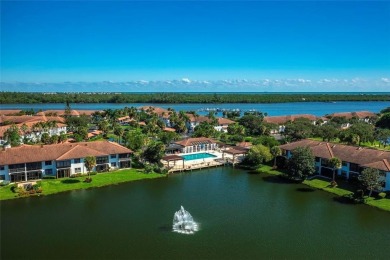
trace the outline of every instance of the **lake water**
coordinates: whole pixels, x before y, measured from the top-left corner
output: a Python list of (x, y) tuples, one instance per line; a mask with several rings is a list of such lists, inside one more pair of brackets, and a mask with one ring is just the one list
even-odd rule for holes
[[(260, 104), (256, 103), (246, 103), (206, 104), (158, 104), (140, 103), (118, 104), (109, 103), (89, 104), (71, 104), (72, 109), (89, 110), (119, 109), (132, 106), (137, 107), (150, 105), (165, 108), (172, 108), (179, 111), (183, 110), (187, 111), (192, 110), (196, 111), (203, 108), (237, 109), (244, 111), (252, 110), (254, 109), (258, 111), (267, 112), (269, 116), (287, 115), (296, 114), (312, 114), (319, 116), (336, 112), (348, 112), (368, 110), (376, 113), (385, 108), (390, 106), (390, 102), (386, 101), (376, 101), (372, 102), (338, 102), (334, 103), (316, 102), (281, 103)], [(1, 104), (0, 109), (33, 109), (37, 110), (62, 109), (66, 108), (64, 104)], [(200, 114), (207, 114), (207, 112), (197, 112)], [(219, 116), (223, 115), (219, 112)]]
[[(74, 191), (50, 196), (6, 201), (1, 201), (1, 259), (166, 259), (255, 259), (280, 258), (297, 259), (303, 258), (334, 259), (388, 259), (388, 253), (390, 237), (390, 214), (365, 205), (345, 205), (334, 201), (332, 195), (321, 191), (303, 192), (306, 185), (279, 183), (277, 177), (257, 174), (249, 174), (244, 171), (227, 167), (220, 167), (169, 176), (165, 178), (135, 182), (88, 190)], [(172, 222), (175, 211), (179, 210), (182, 204), (200, 224), (200, 231), (192, 235), (185, 235), (172, 232)]]

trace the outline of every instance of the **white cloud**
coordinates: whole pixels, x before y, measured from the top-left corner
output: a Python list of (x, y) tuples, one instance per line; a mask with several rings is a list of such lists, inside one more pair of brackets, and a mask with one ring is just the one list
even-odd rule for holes
[(390, 83), (390, 79), (388, 78), (381, 78), (381, 81), (385, 83)]
[(187, 78), (182, 78), (181, 81), (185, 83), (191, 83), (191, 80)]

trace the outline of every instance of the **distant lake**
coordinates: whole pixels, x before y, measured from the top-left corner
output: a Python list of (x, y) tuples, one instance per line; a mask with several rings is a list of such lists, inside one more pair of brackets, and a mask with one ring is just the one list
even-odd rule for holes
[[(87, 190), (73, 191), (47, 196), (6, 201), (1, 201), (1, 259), (8, 259), (273, 259), (388, 259), (390, 216), (389, 212), (382, 211), (365, 205), (354, 205), (342, 204), (334, 200), (334, 195), (317, 190), (312, 190), (301, 184), (290, 184), (281, 182), (277, 177), (259, 174), (249, 174), (245, 171), (228, 167), (221, 167), (172, 175), (166, 178), (140, 181)], [(200, 225), (200, 231), (192, 235), (185, 235), (172, 232), (172, 222), (175, 211), (179, 210), (182, 204)]]
[[(146, 106), (150, 105), (165, 108), (172, 108), (176, 110), (183, 110), (187, 111), (192, 110), (196, 111), (201, 109), (208, 108), (233, 109), (239, 109), (244, 112), (250, 110), (255, 110), (265, 112), (270, 116), (298, 114), (312, 114), (319, 116), (336, 112), (346, 112), (361, 111), (365, 110), (377, 113), (381, 110), (387, 107), (390, 107), (390, 101), (363, 101), (359, 102), (353, 101), (347, 101), (345, 102), (309, 102), (287, 103), (271, 103), (267, 104), (251, 103), (245, 103), (203, 104), (161, 104), (139, 103), (116, 104), (112, 103), (75, 104), (71, 104), (72, 109), (89, 110), (122, 109), (121, 108), (134, 106), (135, 107)], [(32, 109), (37, 110), (64, 109), (65, 104), (0, 104), (1, 109)], [(197, 112), (200, 114), (208, 114), (205, 110), (204, 112)]]

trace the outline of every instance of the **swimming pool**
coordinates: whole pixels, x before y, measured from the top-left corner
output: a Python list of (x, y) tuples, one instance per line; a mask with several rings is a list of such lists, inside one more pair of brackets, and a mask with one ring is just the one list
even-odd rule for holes
[(198, 154), (182, 155), (180, 156), (186, 161), (201, 159), (209, 158), (213, 158), (218, 157), (212, 154), (206, 153), (196, 153)]

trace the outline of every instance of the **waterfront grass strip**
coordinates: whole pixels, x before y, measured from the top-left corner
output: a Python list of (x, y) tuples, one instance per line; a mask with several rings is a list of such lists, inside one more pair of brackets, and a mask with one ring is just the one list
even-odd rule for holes
[(330, 181), (327, 181), (319, 179), (313, 179), (311, 180), (306, 180), (302, 183), (309, 186), (311, 186), (310, 187), (326, 191), (333, 194), (340, 196), (343, 196), (348, 195), (353, 193), (352, 191), (337, 187), (331, 187), (330, 185)]
[[(345, 182), (341, 182), (339, 186), (335, 187), (330, 187), (330, 181), (326, 180), (323, 180), (319, 178), (315, 178), (310, 180), (306, 180), (302, 183), (313, 188), (325, 191), (334, 194), (338, 196), (345, 196), (353, 193), (354, 188), (349, 184)], [(384, 198), (378, 199), (372, 197), (368, 198), (365, 198), (365, 204), (387, 211), (390, 211), (390, 198)], [(263, 165), (256, 170), (256, 172), (263, 173), (271, 175), (281, 175), (284, 173), (277, 169), (273, 169), (273, 166)]]
[[(84, 181), (86, 177), (68, 178), (49, 180), (41, 180), (41, 186), (43, 191), (40, 195), (46, 195), (58, 193), (73, 190), (93, 188), (133, 181), (145, 179), (150, 179), (164, 177), (167, 175), (154, 173), (146, 174), (142, 172), (144, 171), (137, 169), (127, 169), (113, 172), (106, 173), (102, 173), (92, 176), (93, 181), (90, 183), (85, 183)], [(0, 200), (5, 200), (10, 199), (19, 198), (17, 194), (11, 191), (11, 185), (0, 187)]]
[(370, 197), (372, 198), (367, 198), (365, 201), (366, 204), (388, 211), (390, 211), (390, 199), (385, 198), (381, 199), (377, 199)]

